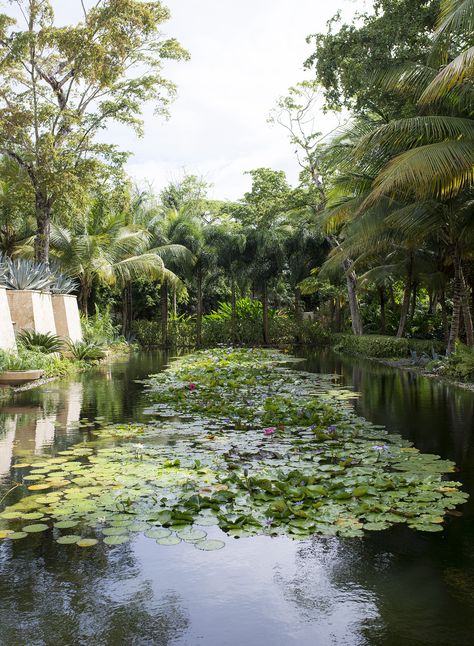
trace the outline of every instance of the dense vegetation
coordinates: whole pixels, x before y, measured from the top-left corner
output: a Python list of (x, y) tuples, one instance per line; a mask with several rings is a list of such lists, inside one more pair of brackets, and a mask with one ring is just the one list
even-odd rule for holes
[[(140, 130), (142, 103), (152, 100), (163, 113), (175, 88), (161, 76), (165, 59), (186, 59), (188, 54), (174, 39), (162, 40), (159, 27), (170, 15), (159, 2), (107, 0), (84, 12), (83, 20), (75, 26), (57, 29), (49, 1), (21, 0), (26, 25), (14, 24), (7, 14), (1, 16), (2, 75), (0, 153), (0, 250), (6, 257), (33, 257), (76, 281), (83, 316), (108, 310), (124, 338), (150, 346), (327, 342), (329, 333), (372, 334), (443, 342), (449, 356), (460, 341), (468, 347), (462, 356), (469, 356), (474, 342), (472, 315), (474, 295), (473, 230), (472, 0), (419, 0), (376, 0), (372, 13), (362, 14), (347, 26), (335, 15), (326, 32), (307, 39), (316, 46), (306, 65), (310, 79), (296, 84), (275, 106), (269, 121), (286, 129), (302, 170), (298, 186), (290, 186), (283, 172), (268, 168), (250, 169), (251, 189), (234, 203), (209, 199), (207, 183), (190, 174), (156, 192), (132, 185), (122, 169), (127, 156), (113, 146), (100, 143), (97, 134), (112, 119)], [(327, 108), (351, 110), (345, 125), (324, 138), (312, 127), (323, 97)], [(303, 311), (314, 313), (309, 322)]]

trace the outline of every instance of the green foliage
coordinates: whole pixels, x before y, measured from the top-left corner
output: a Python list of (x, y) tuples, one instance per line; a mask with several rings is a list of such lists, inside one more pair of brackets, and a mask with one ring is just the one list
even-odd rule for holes
[[(178, 317), (170, 319), (168, 326), (168, 343), (171, 347), (178, 348), (190, 348), (195, 346), (196, 340), (196, 325), (194, 317), (190, 316), (182, 315)], [(162, 328), (161, 321), (155, 321), (139, 320), (133, 322), (132, 329), (138, 344), (144, 348), (153, 348), (163, 346), (162, 335)]]
[(111, 344), (119, 340), (119, 333), (118, 326), (114, 324), (111, 313), (110, 307), (106, 307), (100, 311), (96, 304), (94, 315), (88, 316), (81, 315), (81, 323), (83, 334), (84, 342), (101, 345)]
[(17, 336), (17, 340), (20, 345), (27, 350), (37, 351), (46, 354), (50, 354), (60, 352), (63, 347), (63, 342), (61, 338), (55, 334), (51, 333), (42, 333), (31, 330), (22, 330)]
[(346, 352), (350, 354), (359, 354), (366, 357), (389, 358), (406, 357), (409, 353), (409, 343), (407, 339), (377, 335), (364, 335), (360, 336), (341, 334), (336, 334), (333, 338), (336, 350)]
[(385, 89), (375, 80), (374, 72), (408, 62), (424, 64), (432, 45), (430, 37), (434, 30), (439, 7), (439, 0), (377, 0), (374, 4), (374, 12), (359, 15), (353, 24), (341, 24), (340, 12), (329, 22), (327, 33), (309, 37), (317, 44), (315, 51), (306, 62), (306, 66), (315, 69), (317, 80), (323, 85), (327, 105), (331, 108), (349, 107), (360, 113), (376, 113), (388, 118), (399, 117), (403, 112), (408, 113), (414, 111), (414, 103), (405, 95)]
[(449, 357), (442, 370), (442, 374), (460, 381), (474, 382), (474, 349), (457, 342), (455, 350)]
[(17, 290), (49, 290), (52, 280), (52, 275), (48, 265), (44, 263), (38, 263), (27, 260), (6, 258), (3, 262), (3, 273), (0, 277), (0, 284), (8, 289)]
[(89, 342), (72, 342), (70, 341), (67, 346), (70, 353), (72, 354), (73, 358), (79, 361), (99, 361), (105, 357), (105, 350), (100, 346), (95, 343)]
[[(262, 303), (258, 300), (247, 298), (238, 299), (235, 304), (235, 311), (237, 320), (256, 321), (261, 321), (262, 317)], [(217, 309), (204, 317), (204, 320), (225, 321), (232, 321), (232, 307), (230, 303), (224, 302), (220, 302)], [(274, 310), (270, 310), (269, 314), (270, 316), (274, 315)]]
[(0, 351), (0, 371), (43, 370), (46, 378), (52, 377), (65, 376), (71, 374), (80, 369), (85, 369), (87, 365), (80, 362), (72, 361), (69, 359), (55, 355), (51, 355), (38, 351), (26, 349), (20, 346), (17, 353), (12, 352)]

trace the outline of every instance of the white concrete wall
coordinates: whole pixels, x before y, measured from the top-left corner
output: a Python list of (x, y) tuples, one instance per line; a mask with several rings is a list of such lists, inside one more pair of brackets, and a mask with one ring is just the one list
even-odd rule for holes
[(53, 309), (51, 294), (44, 292), (29, 290), (7, 290), (8, 301), (10, 307), (11, 317), (14, 323), (14, 328), (16, 333), (22, 330), (27, 329), (33, 330), (44, 333), (48, 332), (56, 335), (56, 327)]
[(4, 350), (12, 351), (16, 350), (15, 334), (11, 316), (7, 293), (7, 292), (4, 288), (0, 288), (0, 348)]
[(72, 295), (65, 295), (53, 294), (52, 301), (57, 334), (63, 338), (67, 338), (74, 342), (83, 340), (79, 310), (76, 297)]

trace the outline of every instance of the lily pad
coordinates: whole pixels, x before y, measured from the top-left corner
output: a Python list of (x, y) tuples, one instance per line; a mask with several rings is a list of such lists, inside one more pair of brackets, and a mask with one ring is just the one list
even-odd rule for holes
[(123, 535), (119, 536), (109, 535), (111, 536), (106, 536), (104, 539), (104, 543), (108, 545), (121, 545), (126, 543), (129, 542), (130, 538), (129, 536), (125, 536)]
[(152, 539), (159, 539), (164, 538), (170, 536), (172, 532), (168, 529), (164, 528), (153, 528), (145, 532), (145, 536)]
[(81, 540), (82, 537), (78, 535), (74, 535), (70, 534), (72, 535), (63, 535), (56, 539), (56, 543), (66, 545), (70, 544), (74, 544)]
[(170, 536), (163, 537), (157, 539), (156, 542), (161, 545), (172, 546), (170, 545), (175, 545), (180, 544), (181, 540), (178, 536), (172, 535)]
[(212, 551), (221, 549), (225, 547), (225, 542), (217, 539), (205, 539), (207, 540), (202, 540), (195, 543), (195, 548), (205, 551)]
[(85, 538), (80, 540), (76, 543), (78, 547), (83, 548), (87, 548), (92, 547), (98, 544), (98, 540), (97, 539), (89, 538)]
[(23, 532), (32, 533), (38, 533), (43, 532), (49, 529), (48, 525), (40, 523), (36, 524), (34, 524), (28, 525), (23, 527)]

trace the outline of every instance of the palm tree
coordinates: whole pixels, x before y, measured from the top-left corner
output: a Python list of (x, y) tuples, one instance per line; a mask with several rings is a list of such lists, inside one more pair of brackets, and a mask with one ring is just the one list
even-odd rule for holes
[(117, 285), (123, 289), (129, 282), (139, 278), (147, 277), (158, 281), (164, 276), (166, 269), (163, 261), (154, 251), (150, 251), (150, 237), (147, 231), (136, 227), (126, 226), (123, 215), (114, 213), (97, 213), (91, 212), (81, 221), (77, 221), (69, 228), (55, 224), (52, 228), (51, 235), (52, 256), (65, 274), (78, 279), (80, 285), (79, 304), (82, 312), (87, 315), (88, 303), (94, 281), (99, 281), (109, 285)]

